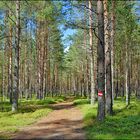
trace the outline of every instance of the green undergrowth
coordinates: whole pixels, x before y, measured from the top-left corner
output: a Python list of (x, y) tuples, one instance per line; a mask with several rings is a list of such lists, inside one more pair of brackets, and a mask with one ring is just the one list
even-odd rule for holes
[(49, 97), (44, 100), (19, 100), (19, 107), (18, 111), (14, 113), (12, 112), (11, 111), (11, 106), (9, 102), (7, 101), (3, 102), (5, 103), (0, 103), (0, 139), (2, 138), (6, 138), (6, 134), (4, 133), (10, 134), (10, 133), (18, 131), (18, 129), (24, 126), (34, 123), (38, 119), (42, 117), (47, 115), (51, 110), (48, 105), (49, 104), (56, 103), (64, 101), (64, 98), (62, 97), (55, 97), (53, 98)]
[(113, 116), (106, 116), (106, 118), (104, 122), (103, 123), (99, 123), (96, 118), (97, 114), (97, 105), (96, 103), (93, 107), (89, 104), (82, 104), (81, 102), (86, 102), (82, 100), (81, 100), (80, 104), (79, 106), (82, 111), (84, 115), (84, 119), (85, 127), (86, 134), (88, 139), (139, 139), (140, 137), (140, 101), (136, 99), (132, 99), (131, 102), (130, 106), (126, 107), (125, 102), (125, 101), (121, 99), (117, 99), (119, 100), (114, 101), (114, 112)]
[(91, 103), (90, 102), (88, 99), (83, 98), (81, 99), (77, 99), (73, 101), (74, 105), (79, 105)]

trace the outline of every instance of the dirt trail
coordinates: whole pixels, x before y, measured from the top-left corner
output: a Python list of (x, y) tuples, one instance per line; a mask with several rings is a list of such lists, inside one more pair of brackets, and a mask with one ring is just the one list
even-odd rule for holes
[(73, 106), (72, 102), (67, 102), (69, 103), (61, 103), (49, 106), (54, 109), (54, 111), (50, 113), (44, 118), (40, 120), (36, 123), (23, 129), (18, 133), (14, 139), (58, 139), (56, 140), (63, 139), (86, 139), (85, 136), (85, 134), (83, 130), (83, 123), (82, 121), (83, 117), (79, 109), (74, 106)]

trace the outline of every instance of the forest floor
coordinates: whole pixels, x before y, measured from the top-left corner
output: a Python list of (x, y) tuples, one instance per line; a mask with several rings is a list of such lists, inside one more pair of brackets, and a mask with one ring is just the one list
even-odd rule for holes
[(126, 106), (125, 99), (120, 97), (114, 101), (114, 103), (113, 108), (114, 112), (112, 116), (107, 116), (106, 114), (106, 118), (104, 122), (102, 123), (98, 122), (96, 116), (97, 118), (97, 103), (93, 106), (88, 103), (86, 99), (78, 99), (74, 101), (74, 104), (78, 105), (84, 116), (84, 129), (86, 134), (86, 138), (90, 140), (93, 139), (106, 139), (104, 140), (111, 139), (115, 140), (118, 139), (122, 139), (120, 140), (129, 139), (140, 139), (140, 100), (135, 98), (136, 97), (131, 97), (131, 101), (129, 106)]
[[(97, 115), (97, 102), (94, 106), (90, 105), (90, 101), (88, 99), (79, 97), (58, 97), (52, 98), (48, 97), (44, 100), (23, 100), (19, 102), (19, 108), (18, 112), (13, 113), (9, 110), (11, 110), (11, 106), (8, 101), (3, 104), (3, 110), (0, 110), (0, 139), (7, 139), (11, 138), (16, 139), (140, 139), (140, 100), (133, 97), (131, 97), (131, 102), (129, 106), (126, 106), (125, 99), (120, 97), (114, 101), (113, 109), (114, 111), (113, 116), (107, 116), (103, 123), (98, 122), (96, 117)], [(1, 103), (0, 106), (1, 108)]]
[(85, 133), (83, 129), (84, 125), (83, 124), (83, 115), (77, 107), (73, 105), (73, 102), (67, 102), (69, 101), (61, 103), (50, 105), (49, 105), (52, 110), (53, 108), (53, 111), (43, 118), (34, 124), (31, 125), (23, 128), (14, 136), (14, 139), (54, 139), (86, 139), (85, 137)]

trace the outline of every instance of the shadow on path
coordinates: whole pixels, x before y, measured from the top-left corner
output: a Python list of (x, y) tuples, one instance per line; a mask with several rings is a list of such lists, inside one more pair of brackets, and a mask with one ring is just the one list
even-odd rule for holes
[(15, 139), (58, 139), (56, 140), (63, 139), (85, 139), (85, 134), (83, 130), (83, 123), (82, 121), (83, 117), (81, 113), (71, 102), (68, 103), (61, 103), (53, 105), (50, 105), (50, 109), (51, 107), (54, 111), (49, 114), (48, 115), (48, 116), (42, 119), (36, 123), (21, 130), (14, 138)]

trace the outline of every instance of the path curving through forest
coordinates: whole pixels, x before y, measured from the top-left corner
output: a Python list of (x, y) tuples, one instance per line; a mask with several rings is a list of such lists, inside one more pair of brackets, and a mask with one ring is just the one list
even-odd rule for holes
[(17, 134), (14, 138), (15, 139), (58, 139), (56, 140), (63, 139), (86, 139), (84, 130), (83, 129), (83, 116), (79, 109), (78, 108), (74, 106), (72, 102), (62, 102), (64, 103), (60, 103), (49, 106), (55, 111), (53, 111), (43, 118), (36, 123), (27, 127), (24, 128), (20, 131)]

